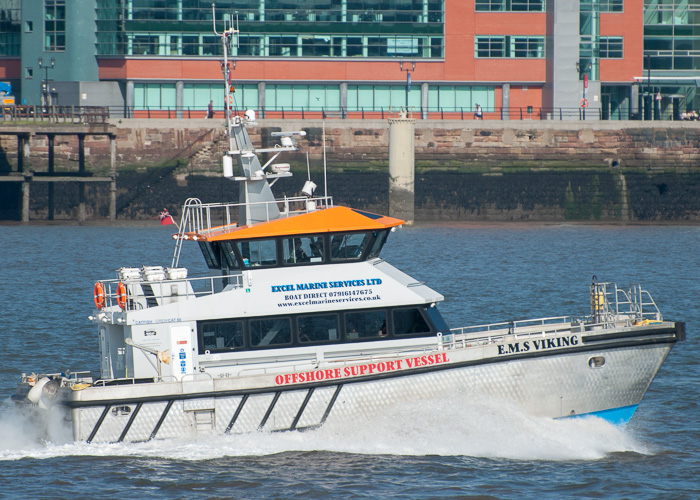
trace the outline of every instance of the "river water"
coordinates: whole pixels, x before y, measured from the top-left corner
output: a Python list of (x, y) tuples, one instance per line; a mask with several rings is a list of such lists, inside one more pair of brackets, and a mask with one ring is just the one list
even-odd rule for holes
[[(243, 435), (130, 444), (72, 444), (61, 427), (54, 430), (49, 441), (39, 438), (9, 401), (22, 371), (99, 370), (97, 334), (87, 317), (91, 312), (94, 280), (111, 278), (120, 266), (170, 265), (173, 227), (154, 222), (147, 226), (0, 225), (0, 340), (0, 498), (257, 498), (266, 497), (533, 498), (700, 498), (700, 394), (697, 329), (700, 319), (700, 226), (489, 225), (450, 225), (405, 227), (392, 234), (382, 255), (391, 263), (444, 294), (446, 300), (440, 309), (452, 327), (532, 317), (588, 314), (588, 286), (594, 273), (600, 281), (615, 281), (620, 285), (639, 283), (653, 295), (665, 318), (687, 321), (688, 340), (675, 346), (630, 423), (621, 429), (598, 419), (556, 420), (531, 417), (489, 401), (426, 401), (392, 409), (369, 421), (358, 421), (339, 427), (326, 426), (311, 432)], [(193, 274), (206, 271), (198, 248), (186, 247), (181, 260)]]

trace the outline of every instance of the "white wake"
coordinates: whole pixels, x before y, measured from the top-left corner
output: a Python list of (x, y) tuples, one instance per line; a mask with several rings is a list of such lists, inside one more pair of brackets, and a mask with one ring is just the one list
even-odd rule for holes
[(526, 415), (501, 403), (474, 401), (467, 403), (439, 400), (427, 400), (397, 405), (371, 419), (358, 418), (342, 424), (329, 423), (313, 431), (270, 433), (258, 432), (223, 436), (201, 435), (195, 438), (168, 440), (155, 440), (143, 443), (91, 444), (72, 442), (69, 425), (54, 415), (49, 420), (47, 435), (38, 432), (37, 427), (10, 404), (0, 406), (0, 460), (16, 460), (28, 457), (43, 459), (64, 456), (127, 456), (187, 460), (208, 460), (224, 457), (269, 455), (290, 451), (322, 451), (378, 455), (427, 455), (460, 456), (525, 460), (596, 460), (616, 452), (652, 453), (646, 446), (635, 439), (631, 431), (597, 418), (585, 418), (557, 420)]

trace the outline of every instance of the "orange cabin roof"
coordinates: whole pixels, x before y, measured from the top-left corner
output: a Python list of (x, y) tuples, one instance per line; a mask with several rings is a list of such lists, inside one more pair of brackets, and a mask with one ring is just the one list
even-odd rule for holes
[(339, 206), (325, 209), (271, 221), (236, 227), (223, 233), (209, 236), (201, 235), (207, 241), (219, 241), (249, 239), (290, 235), (322, 233), (327, 232), (343, 232), (382, 229), (403, 225), (406, 221), (399, 219), (375, 214), (346, 207)]

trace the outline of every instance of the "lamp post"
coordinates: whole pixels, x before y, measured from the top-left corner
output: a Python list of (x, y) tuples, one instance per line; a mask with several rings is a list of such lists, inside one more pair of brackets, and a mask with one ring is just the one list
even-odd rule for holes
[(592, 63), (589, 61), (587, 64), (583, 65), (579, 62), (575, 62), (576, 69), (578, 73), (580, 81), (582, 75), (584, 76), (583, 81), (583, 96), (581, 102), (582, 114), (584, 121), (586, 117), (585, 115), (586, 109), (588, 105), (587, 95), (588, 81), (588, 74), (592, 69)]
[(38, 67), (45, 70), (45, 78), (42, 83), (42, 100), (47, 112), (48, 112), (50, 105), (50, 93), (48, 83), (49, 82), (48, 75), (48, 69), (54, 69), (55, 65), (55, 59), (51, 58), (49, 64), (43, 64), (42, 58), (38, 58)]
[(416, 65), (415, 61), (411, 61), (411, 69), (404, 69), (404, 60), (399, 61), (401, 71), (405, 71), (407, 73), (406, 90), (406, 98), (405, 102), (406, 110), (408, 110), (409, 98), (410, 89), (411, 85), (411, 71), (414, 71)]
[(653, 120), (652, 108), (653, 98), (652, 94), (651, 79), (651, 55), (647, 53), (647, 91), (644, 100), (644, 107), (645, 105), (644, 114), (645, 120)]

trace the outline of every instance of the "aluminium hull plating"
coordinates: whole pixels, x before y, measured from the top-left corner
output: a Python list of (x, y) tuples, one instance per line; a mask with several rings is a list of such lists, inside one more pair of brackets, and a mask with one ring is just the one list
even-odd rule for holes
[[(378, 372), (371, 375), (275, 386), (273, 375), (226, 380), (188, 383), (155, 383), (96, 388), (68, 393), (73, 398), (63, 403), (71, 408), (74, 436), (78, 440), (97, 442), (143, 441), (155, 438), (173, 438), (205, 432), (217, 434), (290, 430), (316, 427), (326, 422), (342, 422), (361, 417), (369, 420), (385, 413), (392, 405), (438, 399), (467, 401), (483, 397), (504, 401), (531, 415), (556, 418), (618, 410), (614, 418), (628, 418), (640, 402), (675, 341), (682, 339), (682, 332), (677, 328), (644, 332), (637, 330), (632, 338), (625, 332), (585, 337), (579, 345), (540, 352), (498, 356), (504, 349), (494, 345), (432, 352), (436, 363), (408, 369)], [(595, 357), (606, 359), (603, 366), (592, 366), (590, 360)]]

